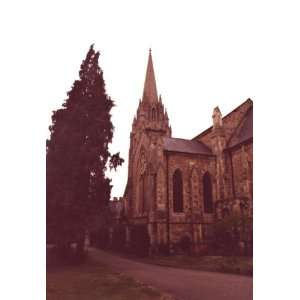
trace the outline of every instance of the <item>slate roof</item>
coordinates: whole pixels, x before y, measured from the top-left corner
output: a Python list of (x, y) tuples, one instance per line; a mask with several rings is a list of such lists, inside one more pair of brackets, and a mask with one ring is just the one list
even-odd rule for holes
[(233, 134), (228, 143), (228, 147), (230, 148), (242, 143), (252, 138), (253, 138), (253, 107), (250, 107), (243, 119), (243, 122), (237, 129)]
[(207, 146), (202, 143), (195, 140), (189, 140), (177, 138), (171, 138), (165, 137), (164, 140), (164, 150), (174, 152), (178, 152), (196, 154), (212, 155), (211, 151)]

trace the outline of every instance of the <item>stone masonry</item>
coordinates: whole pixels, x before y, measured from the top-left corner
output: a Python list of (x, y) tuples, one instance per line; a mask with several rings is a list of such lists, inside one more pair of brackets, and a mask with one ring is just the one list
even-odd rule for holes
[(163, 104), (161, 96), (157, 94), (156, 84), (151, 51), (150, 49), (142, 99), (140, 99), (136, 114), (133, 120), (130, 136), (128, 179), (122, 202), (124, 221), (127, 235), (126, 240), (130, 243), (131, 230), (134, 226), (141, 225), (146, 226), (149, 235), (151, 251), (155, 251), (159, 245), (166, 245), (170, 251), (175, 251), (177, 245), (183, 237), (190, 240), (193, 252), (198, 252), (212, 237), (212, 226), (214, 222), (230, 212), (241, 212), (241, 203), (247, 202), (249, 208), (246, 212), (252, 218), (253, 185), (252, 174), (253, 165), (252, 152), (253, 136), (252, 132), (253, 112), (253, 102), (249, 99), (236, 108), (223, 118), (218, 106), (213, 110), (211, 127), (207, 129), (191, 140), (173, 138), (167, 112)]

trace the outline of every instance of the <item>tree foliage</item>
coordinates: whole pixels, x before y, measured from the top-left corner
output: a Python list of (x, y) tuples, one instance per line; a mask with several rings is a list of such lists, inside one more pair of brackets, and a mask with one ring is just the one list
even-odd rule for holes
[(100, 213), (109, 202), (111, 187), (111, 180), (105, 176), (107, 168), (115, 168), (124, 161), (118, 154), (111, 154), (108, 147), (112, 141), (114, 128), (111, 119), (111, 109), (115, 104), (106, 93), (103, 73), (98, 64), (100, 53), (95, 51), (92, 44), (85, 59), (80, 66), (79, 79), (75, 81), (71, 89), (68, 93), (68, 97), (64, 102), (61, 109), (54, 111), (52, 117), (52, 124), (50, 128), (50, 139), (46, 142), (47, 182), (47, 240), (64, 245), (76, 241), (82, 241), (86, 230), (95, 226)]

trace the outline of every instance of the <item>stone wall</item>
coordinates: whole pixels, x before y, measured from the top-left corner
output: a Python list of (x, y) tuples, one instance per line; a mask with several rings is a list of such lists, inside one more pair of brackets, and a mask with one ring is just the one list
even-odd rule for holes
[[(181, 221), (186, 219), (186, 214), (191, 213), (191, 210), (202, 214), (203, 202), (203, 193), (202, 178), (205, 172), (209, 172), (211, 176), (212, 181), (213, 199), (216, 199), (215, 183), (214, 179), (216, 170), (215, 169), (215, 158), (213, 157), (202, 156), (177, 153), (169, 153), (168, 163), (169, 175), (168, 181), (169, 187), (169, 200), (171, 220), (177, 221)], [(174, 213), (173, 208), (173, 175), (177, 168), (182, 172), (183, 182), (183, 190), (184, 212), (183, 214), (179, 213)], [(192, 191), (193, 184), (192, 179), (192, 174), (195, 174), (198, 180), (197, 184), (195, 184), (194, 197)]]
[[(195, 138), (211, 148), (214, 155), (208, 156), (204, 155), (164, 151), (162, 146), (164, 133), (149, 130), (137, 132), (135, 143), (131, 144), (130, 171), (130, 191), (125, 198), (126, 203), (125, 207), (128, 212), (128, 204), (131, 203), (131, 214), (129, 222), (133, 224), (142, 224), (147, 225), (150, 243), (152, 248), (170, 242), (171, 248), (177, 246), (183, 236), (189, 237), (196, 253), (203, 242), (212, 238), (212, 227), (216, 219), (216, 209), (211, 213), (204, 213), (203, 176), (207, 171), (211, 179), (213, 204), (220, 207), (228, 202), (233, 207), (240, 202), (236, 199), (252, 199), (252, 142), (244, 145), (237, 146), (231, 150), (225, 148), (232, 135), (241, 122), (252, 103), (251, 99), (247, 101), (223, 118), (223, 126), (213, 131), (211, 127)], [(173, 175), (178, 168), (181, 172), (183, 187), (183, 212), (174, 212), (173, 201)], [(145, 195), (141, 198), (140, 185), (140, 180), (142, 173), (145, 179)], [(142, 205), (141, 201), (145, 201), (147, 210), (141, 209)]]
[(232, 162), (233, 170), (234, 186), (235, 194), (237, 198), (242, 197), (246, 197), (252, 200), (253, 194), (252, 190), (253, 188), (253, 176), (252, 172), (253, 168), (253, 146), (252, 142), (232, 150)]
[[(203, 235), (201, 223), (212, 223), (214, 219), (213, 214), (206, 214), (203, 210), (203, 182), (202, 184), (203, 175), (208, 171), (211, 176), (212, 182), (213, 200), (216, 200), (215, 169), (215, 157), (203, 156), (178, 153), (168, 153), (168, 162), (169, 176), (168, 180), (169, 194), (170, 220), (170, 241), (172, 245), (178, 243), (183, 236), (189, 236), (196, 245), (201, 242)], [(183, 193), (184, 211), (181, 213), (174, 212), (173, 207), (173, 175), (177, 168), (182, 172), (183, 186)]]

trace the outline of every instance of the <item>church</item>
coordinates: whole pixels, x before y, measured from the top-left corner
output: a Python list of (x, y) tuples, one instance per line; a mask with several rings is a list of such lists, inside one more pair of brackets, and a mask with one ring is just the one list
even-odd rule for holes
[(124, 227), (126, 244), (130, 247), (138, 238), (136, 228), (144, 228), (149, 240), (149, 251), (155, 251), (163, 246), (172, 252), (182, 239), (189, 239), (193, 253), (199, 253), (203, 247), (213, 238), (214, 233), (213, 226), (219, 220), (233, 213), (243, 213), (252, 219), (253, 187), (252, 171), (253, 161), (253, 101), (248, 99), (223, 117), (219, 107), (212, 109), (212, 126), (208, 128), (191, 139), (184, 139), (173, 137), (169, 119), (161, 97), (157, 91), (151, 49), (149, 54), (143, 93), (133, 120), (130, 136), (130, 143), (128, 165), (128, 179), (124, 194), (118, 201), (112, 201), (111, 206), (115, 208), (119, 206), (119, 214), (118, 223)]

